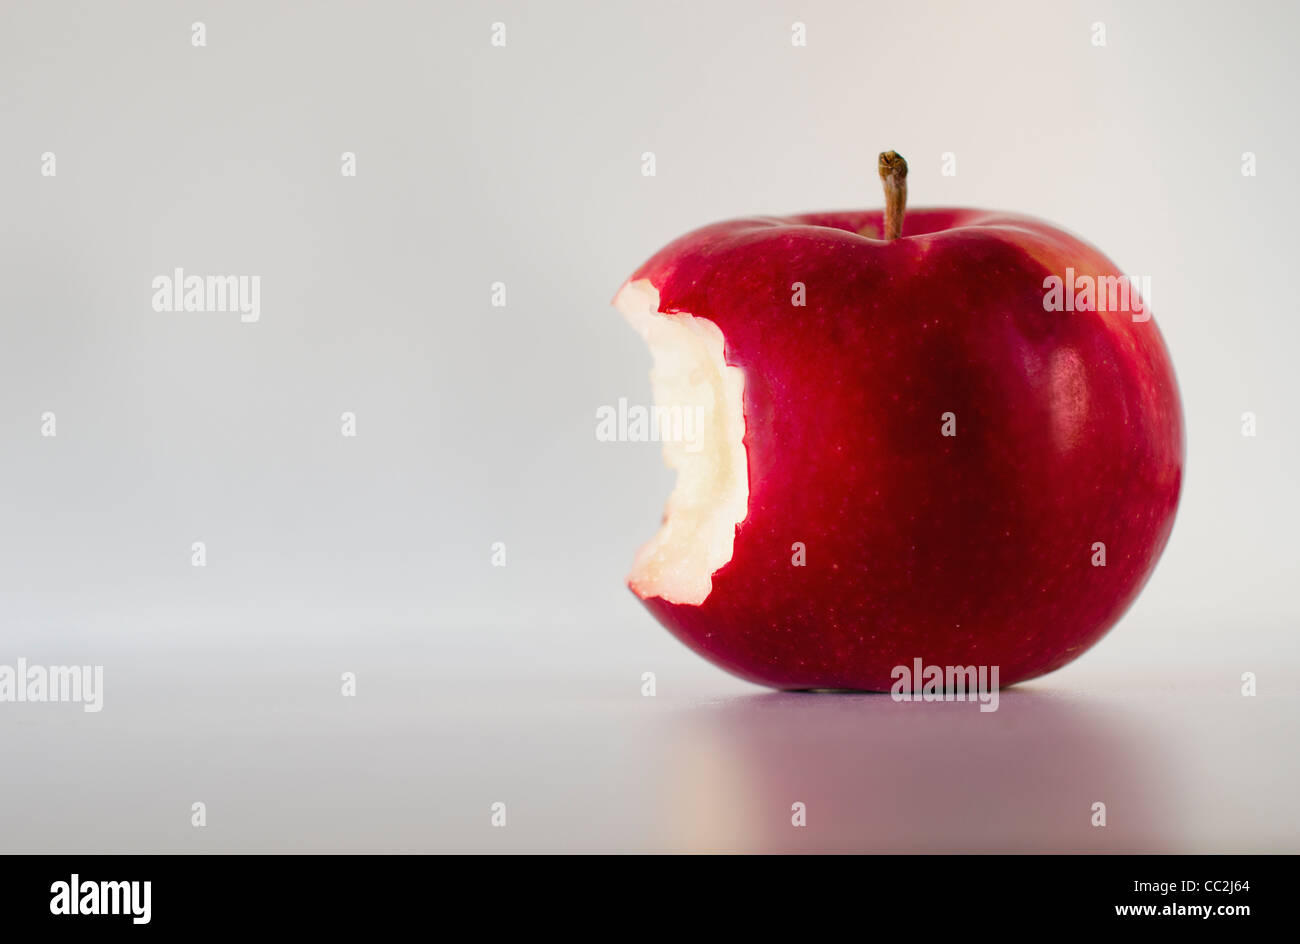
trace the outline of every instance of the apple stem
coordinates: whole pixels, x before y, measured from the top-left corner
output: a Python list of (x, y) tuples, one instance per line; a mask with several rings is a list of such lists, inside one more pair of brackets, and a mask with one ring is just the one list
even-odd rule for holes
[(906, 206), (907, 191), (906, 180), (908, 167), (904, 158), (895, 151), (886, 151), (879, 155), (878, 168), (885, 194), (886, 203), (883, 227), (885, 241), (891, 241), (901, 236)]

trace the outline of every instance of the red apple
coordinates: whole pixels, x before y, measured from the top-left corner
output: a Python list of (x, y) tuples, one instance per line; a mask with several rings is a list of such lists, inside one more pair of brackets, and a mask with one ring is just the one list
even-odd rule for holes
[(614, 302), (651, 344), (656, 406), (700, 411), (708, 434), (689, 442), (665, 442), (665, 458), (678, 475), (660, 533), (639, 552), (628, 585), (662, 623), (696, 652), (743, 678), (780, 689), (890, 690), (896, 665), (998, 666), (1002, 686), (1049, 672), (1077, 658), (1116, 622), (1146, 582), (1172, 531), (1185, 451), (1176, 379), (1161, 335), (1137, 298), (1114, 311), (1119, 269), (1099, 251), (1064, 231), (1030, 217), (972, 209), (918, 209), (904, 216), (906, 164), (891, 152), (880, 158), (888, 208), (733, 220), (696, 229), (660, 250), (625, 282)]

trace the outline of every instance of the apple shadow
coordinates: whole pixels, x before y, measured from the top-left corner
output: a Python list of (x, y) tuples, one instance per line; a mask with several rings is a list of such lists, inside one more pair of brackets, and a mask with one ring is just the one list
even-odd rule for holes
[[(1001, 693), (998, 711), (980, 712), (977, 702), (902, 703), (880, 694), (770, 693), (742, 696), (683, 709), (668, 719), (661, 747), (663, 841), (671, 848), (699, 852), (1000, 852), (1163, 853), (1179, 851), (1175, 814), (1168, 801), (1176, 794), (1157, 738), (1133, 712), (1077, 696), (1018, 689)], [(1094, 803), (1105, 803), (1106, 826), (1093, 826)], [(794, 803), (806, 806), (806, 826), (793, 825)]]

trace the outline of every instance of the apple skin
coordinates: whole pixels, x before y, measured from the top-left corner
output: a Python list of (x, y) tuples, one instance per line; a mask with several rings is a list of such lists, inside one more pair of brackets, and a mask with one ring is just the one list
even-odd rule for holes
[[(908, 211), (902, 237), (888, 242), (859, 234), (881, 232), (882, 210), (736, 220), (707, 226), (671, 242), (632, 275), (655, 285), (663, 313), (687, 312), (713, 321), (725, 335), (725, 362), (745, 370), (744, 414), (749, 486), (748, 514), (736, 530), (733, 557), (714, 574), (711, 594), (697, 607), (652, 597), (642, 602), (661, 623), (697, 653), (744, 679), (781, 689), (890, 690), (898, 665), (997, 666), (1002, 687), (1052, 671), (1077, 658), (1112, 627), (1146, 583), (1170, 535), (1179, 498), (1185, 449), (1180, 401), (1171, 362), (1154, 320), (1134, 321), (1130, 312), (1045, 311), (1047, 276), (1122, 274), (1103, 254), (1071, 235), (1033, 218), (978, 210), (933, 208)], [(956, 436), (941, 436), (942, 413), (956, 416)], [(791, 305), (795, 282), (806, 285), (805, 307)], [(806, 547), (806, 565), (793, 567), (795, 541)], [(1105, 543), (1105, 566), (1093, 566), (1095, 541)]]

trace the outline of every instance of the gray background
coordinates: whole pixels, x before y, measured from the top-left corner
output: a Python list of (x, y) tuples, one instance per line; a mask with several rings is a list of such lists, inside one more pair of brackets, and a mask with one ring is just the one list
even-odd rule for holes
[[(1296, 260), (1297, 255), (1295, 3), (576, 3), (5, 3), (0, 8), (0, 662), (104, 664), (105, 710), (89, 715), (72, 705), (0, 705), (0, 851), (881, 849), (1297, 851), (1297, 615)], [(697, 225), (734, 215), (880, 205), (874, 154), (891, 147), (909, 158), (912, 202), (1028, 211), (1078, 232), (1152, 287), (1154, 307), (1178, 371), (1188, 427), (1188, 475), (1174, 538), (1144, 596), (1109, 637), (1071, 667), (1004, 694), (1001, 710), (764, 693), (705, 664), (658, 627), (622, 585), (635, 548), (653, 533), (672, 482), (653, 444), (600, 444), (593, 436), (598, 405), (649, 402), (648, 353), (607, 302), (625, 277), (662, 243)], [(153, 312), (150, 280), (173, 270), (262, 276), (262, 317)], [(1237, 694), (1242, 671), (1259, 673), (1259, 698)], [(793, 801), (809, 804), (808, 829), (788, 825)], [(1111, 824), (1091, 829), (1088, 807), (1106, 801)], [(339, 435), (340, 412), (358, 414), (358, 438)], [(509, 827), (488, 825), (493, 801), (508, 803)], [(190, 567), (190, 544), (207, 542), (208, 567)], [(358, 697), (339, 696), (343, 671), (358, 673)], [(490, 566), (491, 542), (507, 542), (508, 567)], [(192, 802), (208, 804), (208, 827), (189, 826)], [(39, 436), (44, 411), (58, 414), (58, 438)], [(357, 153), (358, 177), (340, 176), (341, 152)], [(1240, 175), (1241, 152), (1258, 154), (1258, 177)], [(640, 697), (644, 671), (658, 673), (658, 697)], [(508, 283), (508, 307), (488, 303), (495, 280)], [(790, 46), (794, 20), (808, 24), (808, 47)], [(207, 48), (190, 46), (192, 21), (207, 24)], [(1240, 436), (1245, 410), (1259, 415), (1258, 437)], [(489, 45), (492, 22), (507, 23), (508, 46)], [(641, 152), (656, 152), (658, 176), (641, 176)], [(39, 175), (44, 151), (57, 154), (57, 178)], [(957, 154), (957, 176), (939, 174), (945, 151)], [(1107, 47), (1090, 45), (1095, 21), (1106, 23)]]

